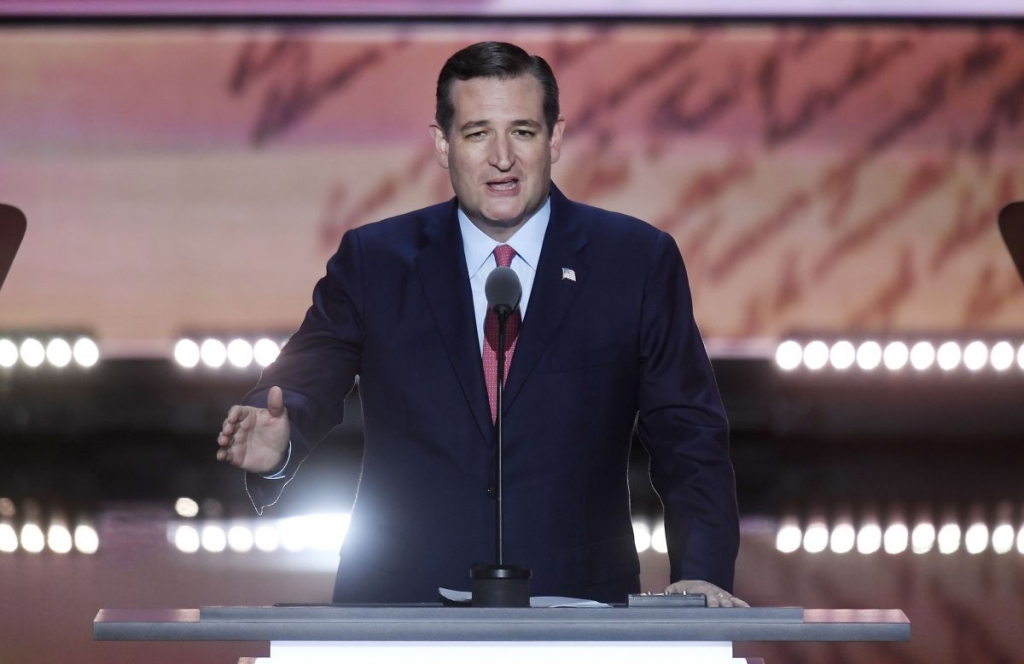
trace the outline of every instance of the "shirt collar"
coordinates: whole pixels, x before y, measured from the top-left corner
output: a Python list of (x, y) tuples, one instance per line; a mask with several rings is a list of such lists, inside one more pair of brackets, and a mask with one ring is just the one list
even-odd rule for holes
[(463, 241), (469, 274), (471, 278), (484, 266), (497, 246), (507, 244), (513, 248), (518, 256), (535, 271), (537, 268), (545, 234), (550, 220), (551, 202), (550, 196), (541, 208), (517, 230), (515, 234), (505, 243), (498, 242), (476, 227), (460, 207), (457, 214)]

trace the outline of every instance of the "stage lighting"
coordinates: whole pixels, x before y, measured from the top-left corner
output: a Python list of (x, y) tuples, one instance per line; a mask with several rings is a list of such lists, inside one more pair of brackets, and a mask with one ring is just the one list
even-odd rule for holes
[(255, 343), (253, 348), (255, 361), (262, 367), (266, 367), (273, 363), (277, 358), (280, 352), (280, 348), (276, 342), (266, 338), (262, 338)]
[(883, 361), (885, 365), (889, 370), (896, 371), (902, 369), (906, 364), (909, 358), (909, 351), (905, 343), (896, 340), (886, 345), (883, 355)]
[(99, 540), (97, 531), (92, 526), (85, 524), (80, 524), (75, 528), (74, 537), (75, 548), (81, 553), (86, 554), (92, 554), (96, 553), (99, 547)]
[(856, 358), (856, 351), (852, 343), (846, 340), (842, 340), (835, 343), (830, 350), (830, 361), (833, 367), (837, 370), (844, 370), (852, 366)]
[(965, 366), (972, 371), (977, 371), (983, 368), (988, 362), (988, 348), (982, 341), (973, 341), (966, 346), (963, 353), (963, 361)]
[(961, 535), (961, 531), (958, 525), (953, 523), (947, 523), (941, 527), (937, 535), (938, 549), (940, 553), (947, 554), (955, 553), (960, 548)]
[(937, 361), (940, 368), (946, 371), (950, 371), (956, 368), (959, 364), (961, 360), (961, 351), (960, 346), (955, 342), (949, 341), (944, 343), (938, 348), (937, 355)]
[(201, 531), (200, 542), (203, 549), (212, 553), (219, 553), (224, 551), (227, 545), (227, 538), (224, 529), (218, 525), (209, 524), (203, 526)]
[(897, 554), (905, 552), (908, 545), (909, 535), (907, 527), (902, 523), (893, 523), (888, 526), (885, 531), (883, 537), (883, 547), (886, 553), (891, 554)]
[(844, 554), (849, 552), (854, 548), (856, 537), (856, 533), (851, 523), (847, 522), (840, 522), (833, 528), (830, 539), (830, 547), (833, 553)]
[(200, 345), (200, 357), (206, 366), (212, 368), (220, 368), (225, 362), (227, 358), (227, 353), (226, 348), (223, 342), (217, 339), (212, 338), (208, 338)]
[(180, 516), (186, 518), (191, 518), (197, 516), (199, 512), (199, 507), (196, 501), (187, 497), (181, 497), (176, 500), (175, 505), (175, 512)]
[(782, 522), (776, 536), (776, 549), (783, 553), (792, 553), (796, 551), (800, 548), (803, 536), (800, 528), (797, 524), (794, 519), (787, 519)]
[(810, 522), (803, 535), (803, 547), (806, 552), (811, 553), (819, 553), (825, 550), (828, 544), (829, 538), (828, 528), (825, 522), (820, 520), (815, 520)]
[(18, 538), (17, 533), (12, 525), (5, 523), (0, 523), (0, 552), (5, 553), (12, 553), (18, 550)]
[(921, 341), (914, 344), (910, 351), (910, 364), (917, 370), (922, 371), (928, 369), (934, 364), (936, 352), (934, 346), (930, 343), (926, 341)]
[(663, 525), (658, 524), (652, 531), (651, 546), (653, 550), (664, 555), (668, 552), (666, 533)]
[(99, 349), (96, 343), (91, 339), (84, 337), (80, 337), (75, 343), (72, 349), (72, 354), (75, 361), (78, 365), (84, 368), (89, 368), (95, 366), (99, 360)]
[(867, 341), (860, 344), (857, 350), (856, 362), (861, 369), (870, 371), (876, 368), (880, 364), (882, 357), (882, 352), (881, 347), (877, 342), (871, 341)]
[(177, 525), (174, 531), (174, 543), (177, 549), (184, 553), (194, 553), (199, 550), (201, 543), (200, 534), (194, 526), (187, 524)]
[(245, 368), (251, 365), (254, 353), (252, 345), (243, 339), (237, 338), (231, 341), (227, 347), (227, 357), (229, 362), (234, 366), (238, 368)]
[(20, 347), (19, 352), (22, 362), (26, 365), (33, 368), (39, 367), (44, 361), (46, 356), (46, 352), (42, 343), (37, 339), (30, 337), (23, 340)]
[(822, 341), (816, 340), (806, 344), (803, 353), (803, 361), (805, 366), (812, 371), (816, 371), (821, 369), (828, 363), (829, 355), (829, 346)]
[(988, 545), (989, 534), (988, 527), (983, 523), (973, 523), (967, 530), (964, 537), (964, 542), (967, 553), (976, 554), (984, 552)]
[(251, 550), (254, 545), (254, 535), (251, 529), (243, 525), (234, 525), (227, 531), (227, 542), (230, 549), (235, 552), (240, 553), (245, 553)]
[(42, 530), (37, 524), (30, 523), (23, 526), (21, 530), (20, 537), (21, 548), (30, 553), (40, 553), (45, 547), (45, 537)]
[(280, 534), (274, 526), (266, 524), (261, 524), (255, 529), (254, 536), (254, 543), (256, 548), (261, 551), (268, 553), (276, 551), (279, 547), (281, 542)]
[(198, 345), (190, 339), (181, 339), (176, 344), (174, 350), (174, 358), (180, 366), (190, 369), (196, 367), (200, 360), (200, 350)]
[(51, 365), (57, 368), (64, 368), (72, 361), (72, 350), (70, 345), (64, 338), (53, 338), (46, 346), (46, 358)]
[(911, 546), (913, 553), (920, 554), (928, 553), (934, 547), (936, 536), (936, 532), (934, 527), (931, 523), (924, 522), (916, 524), (911, 534)]
[(787, 372), (795, 369), (800, 366), (803, 352), (801, 346), (798, 342), (791, 340), (787, 340), (780, 344), (776, 351), (776, 362), (779, 367)]
[(876, 552), (880, 549), (882, 541), (882, 532), (880, 526), (876, 523), (867, 523), (862, 525), (857, 535), (856, 546), (859, 553), (864, 554), (871, 554)]
[(633, 527), (634, 537), (636, 549), (638, 553), (642, 553), (651, 548), (652, 538), (651, 528), (646, 523), (639, 521), (633, 521)]
[(1014, 353), (1012, 345), (1008, 342), (1004, 341), (1000, 341), (993, 346), (989, 358), (992, 367), (998, 371), (1005, 371), (1012, 365), (1014, 357)]

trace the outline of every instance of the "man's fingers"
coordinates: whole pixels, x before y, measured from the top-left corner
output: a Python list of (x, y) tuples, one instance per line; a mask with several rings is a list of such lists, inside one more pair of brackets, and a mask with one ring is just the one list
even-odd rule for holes
[(280, 387), (274, 386), (269, 390), (267, 404), (268, 410), (271, 416), (276, 418), (284, 415), (285, 411), (283, 392)]

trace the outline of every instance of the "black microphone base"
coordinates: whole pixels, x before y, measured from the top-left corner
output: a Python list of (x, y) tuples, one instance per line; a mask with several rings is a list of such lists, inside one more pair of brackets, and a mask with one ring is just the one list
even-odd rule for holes
[(504, 608), (521, 608), (530, 606), (530, 592), (529, 588), (532, 571), (526, 567), (511, 565), (476, 565), (470, 569), (472, 593), (472, 606), (477, 607)]

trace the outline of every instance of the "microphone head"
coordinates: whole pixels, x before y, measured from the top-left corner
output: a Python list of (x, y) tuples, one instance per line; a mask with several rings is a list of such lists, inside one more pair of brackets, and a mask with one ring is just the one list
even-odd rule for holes
[(510, 267), (497, 267), (488, 275), (485, 286), (485, 292), (489, 307), (493, 309), (498, 316), (503, 319), (510, 315), (518, 307), (522, 294), (522, 287), (517, 274)]

